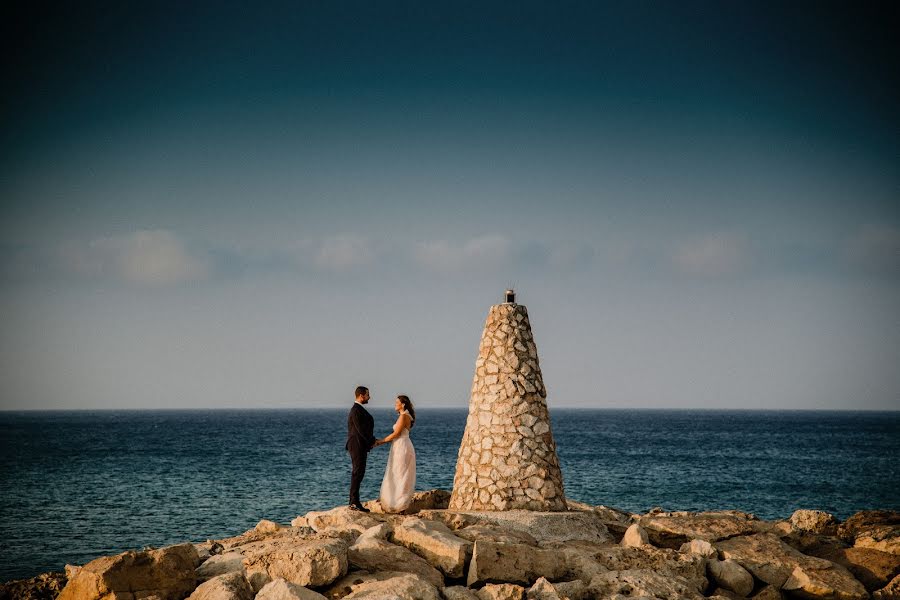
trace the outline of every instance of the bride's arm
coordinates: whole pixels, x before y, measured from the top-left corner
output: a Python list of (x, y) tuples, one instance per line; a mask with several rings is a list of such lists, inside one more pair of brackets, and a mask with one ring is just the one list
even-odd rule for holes
[(405, 414), (401, 414), (394, 426), (393, 432), (378, 442), (383, 443), (388, 443), (400, 436), (404, 428), (408, 427), (411, 418)]

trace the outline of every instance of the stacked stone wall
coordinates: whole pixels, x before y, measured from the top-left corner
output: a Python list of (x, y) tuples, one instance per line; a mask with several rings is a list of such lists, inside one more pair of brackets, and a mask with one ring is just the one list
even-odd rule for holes
[(546, 401), (546, 393), (526, 307), (512, 302), (493, 306), (488, 314), (476, 363), (466, 427), (459, 452), (450, 507), (456, 510), (510, 510), (565, 511), (566, 507), (562, 479)]

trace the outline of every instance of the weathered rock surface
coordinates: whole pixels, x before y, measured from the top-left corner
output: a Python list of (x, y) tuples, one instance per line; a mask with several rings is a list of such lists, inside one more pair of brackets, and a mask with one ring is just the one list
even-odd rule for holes
[(67, 584), (59, 596), (60, 600), (133, 600), (155, 595), (161, 600), (182, 600), (194, 590), (197, 581), (195, 570), (199, 563), (198, 553), (192, 544), (186, 543), (156, 550), (137, 552), (127, 552), (113, 556), (100, 557), (83, 566)]
[(829, 513), (818, 510), (813, 510), (801, 509), (794, 512), (790, 518), (790, 523), (794, 529), (825, 535), (835, 535), (837, 531), (838, 523), (837, 519)]
[(472, 590), (464, 586), (451, 586), (443, 589), (442, 594), (445, 600), (478, 600), (477, 594)]
[(718, 542), (717, 546), (724, 558), (735, 560), (759, 580), (806, 597), (826, 597), (851, 599), (868, 597), (865, 588), (844, 568), (830, 561), (804, 555), (786, 544), (776, 536), (769, 534), (758, 534), (750, 536), (744, 536)]
[(476, 540), (468, 573), (467, 583), (470, 587), (486, 583), (516, 583), (529, 586), (541, 576), (551, 579), (562, 579), (567, 572), (564, 556), (558, 551), (541, 549), (522, 544), (505, 544)]
[(634, 570), (612, 571), (596, 575), (591, 580), (589, 586), (589, 592), (592, 598), (638, 598), (645, 597), (663, 600), (699, 600), (705, 597), (696, 591), (691, 583), (679, 577), (666, 577), (649, 570)]
[[(685, 554), (669, 549), (659, 549), (651, 546), (635, 547), (613, 546), (597, 546), (592, 548), (571, 546), (561, 550), (570, 572), (579, 579), (590, 581), (595, 575), (610, 571), (628, 571), (645, 570), (652, 571), (663, 577), (675, 579), (687, 584), (698, 593), (704, 590), (708, 584), (706, 576), (706, 558), (696, 554)], [(548, 575), (548, 579), (555, 579)]]
[(525, 533), (539, 543), (556, 542), (587, 541), (600, 544), (614, 542), (599, 516), (592, 512), (571, 511), (567, 512), (544, 512), (521, 510), (509, 511), (422, 511), (420, 518), (444, 522), (453, 530), (474, 525), (483, 525), (509, 532)]
[(514, 584), (487, 584), (477, 592), (476, 596), (480, 600), (523, 600), (525, 588)]
[(900, 556), (865, 547), (852, 547), (848, 548), (837, 544), (818, 544), (811, 547), (798, 549), (805, 554), (829, 560), (844, 567), (871, 592), (881, 588), (888, 584), (896, 575), (900, 574)]
[(838, 535), (855, 546), (869, 548), (900, 555), (900, 511), (862, 511), (852, 516), (839, 526)]
[(900, 575), (898, 575), (882, 589), (876, 591), (872, 594), (872, 598), (876, 600), (900, 600)]
[(753, 577), (750, 573), (734, 560), (728, 559), (721, 561), (713, 559), (708, 562), (707, 567), (712, 578), (719, 586), (732, 591), (743, 597), (749, 596), (754, 587), (754, 581)]
[(704, 540), (692, 540), (691, 542), (683, 544), (680, 548), (679, 551), (683, 553), (688, 553), (697, 554), (709, 558), (718, 558), (718, 551), (712, 544)]
[(441, 600), (440, 594), (434, 586), (411, 574), (403, 573), (384, 579), (367, 580), (352, 587), (352, 593), (343, 597), (348, 600)]
[(253, 600), (254, 592), (246, 578), (242, 572), (232, 572), (214, 577), (199, 585), (189, 596), (187, 600)]
[(243, 555), (239, 552), (235, 551), (231, 551), (223, 554), (213, 555), (199, 566), (196, 572), (199, 580), (204, 581), (223, 574), (234, 572), (244, 572)]
[(472, 542), (457, 536), (445, 525), (441, 522), (424, 520), (416, 518), (408, 518), (395, 526), (392, 535), (393, 541), (408, 548), (438, 568), (449, 577), (460, 578), (465, 574), (465, 567), (471, 555), (473, 546)]
[(284, 538), (250, 544), (241, 548), (244, 557), (243, 562), (247, 576), (255, 590), (261, 589), (264, 585), (277, 578), (282, 578), (297, 585), (315, 587), (327, 585), (347, 573), (348, 565), (348, 548), (346, 542), (336, 539), (309, 540)]
[(502, 528), (496, 525), (472, 525), (455, 530), (454, 534), (461, 538), (469, 541), (473, 543), (477, 540), (481, 540), (502, 543), (520, 543), (528, 545), (537, 546), (538, 543), (533, 536), (523, 531), (513, 531)]
[[(415, 492), (409, 506), (401, 513), (407, 515), (415, 514), (425, 510), (434, 510), (447, 509), (449, 504), (450, 496), (450, 492), (442, 489), (435, 489), (433, 490)], [(372, 500), (364, 503), (364, 506), (375, 513), (386, 513), (378, 500)]]
[(439, 588), (443, 586), (444, 580), (440, 572), (423, 558), (404, 547), (379, 539), (369, 539), (350, 547), (348, 554), (349, 561), (352, 566), (369, 571), (398, 571), (407, 572), (415, 575), (434, 586)]
[(0, 600), (54, 600), (65, 586), (67, 581), (67, 573), (59, 572), (50, 572), (26, 579), (10, 581), (0, 585)]
[(354, 511), (345, 505), (326, 511), (311, 511), (304, 516), (309, 527), (319, 533), (335, 530), (344, 531), (350, 531), (359, 534), (370, 528), (378, 525), (382, 522), (369, 513)]
[(326, 597), (305, 587), (297, 585), (280, 578), (278, 578), (267, 584), (256, 595), (255, 600), (326, 600)]
[(682, 512), (649, 514), (640, 518), (640, 524), (647, 532), (651, 543), (656, 546), (676, 549), (694, 539), (699, 539), (711, 542), (754, 533), (758, 520), (752, 515), (735, 511), (691, 513)]
[(526, 596), (528, 600), (589, 600), (587, 584), (578, 580), (567, 582), (550, 583), (547, 579), (542, 577), (538, 579), (532, 587), (526, 591)]

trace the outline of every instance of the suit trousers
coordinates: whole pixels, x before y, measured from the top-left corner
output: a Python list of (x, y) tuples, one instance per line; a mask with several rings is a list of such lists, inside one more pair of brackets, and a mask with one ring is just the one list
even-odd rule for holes
[(361, 504), (359, 491), (361, 483), (365, 474), (367, 461), (368, 451), (353, 444), (348, 447), (352, 463), (351, 481), (350, 485), (349, 504)]

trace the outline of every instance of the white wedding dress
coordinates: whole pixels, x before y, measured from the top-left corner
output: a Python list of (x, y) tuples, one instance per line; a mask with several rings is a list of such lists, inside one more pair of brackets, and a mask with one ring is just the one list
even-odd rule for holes
[[(380, 502), (383, 509), (387, 512), (400, 512), (404, 510), (410, 505), (415, 487), (416, 471), (415, 450), (409, 436), (409, 428), (405, 427), (398, 438), (392, 440), (385, 473), (380, 492)], [(400, 414), (409, 414), (406, 410)]]

